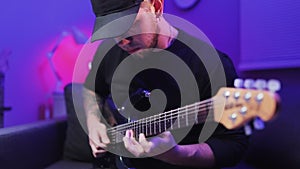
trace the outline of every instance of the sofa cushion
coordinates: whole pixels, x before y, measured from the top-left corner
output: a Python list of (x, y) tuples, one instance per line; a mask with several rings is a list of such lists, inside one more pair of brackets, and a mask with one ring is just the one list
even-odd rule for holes
[(0, 129), (0, 169), (16, 169), (27, 168), (34, 169), (43, 168), (56, 161), (60, 159), (62, 154), (64, 139), (66, 128), (66, 119), (55, 119), (51, 120), (48, 120), (27, 124), (5, 128)]
[(64, 159), (74, 160), (86, 162), (92, 162), (93, 160), (92, 152), (88, 140), (88, 136), (86, 132), (86, 119), (85, 112), (83, 106), (83, 98), (82, 93), (83, 85), (78, 83), (71, 83), (66, 85), (64, 89), (67, 113), (67, 128), (65, 144), (64, 149)]

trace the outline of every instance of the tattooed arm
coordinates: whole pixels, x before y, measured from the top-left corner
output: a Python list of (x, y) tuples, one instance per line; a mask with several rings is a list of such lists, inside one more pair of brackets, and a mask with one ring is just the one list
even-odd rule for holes
[(87, 124), (89, 139), (89, 143), (91, 147), (94, 157), (96, 157), (100, 155), (105, 152), (106, 145), (110, 143), (110, 141), (107, 135), (107, 130), (106, 125), (101, 122), (101, 114), (100, 109), (102, 109), (103, 104), (103, 100), (94, 92), (84, 87), (83, 89), (84, 105), (85, 110), (87, 119)]

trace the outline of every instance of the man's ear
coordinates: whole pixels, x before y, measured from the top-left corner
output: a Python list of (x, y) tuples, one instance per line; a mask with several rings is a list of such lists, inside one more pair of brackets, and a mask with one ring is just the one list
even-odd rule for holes
[(154, 6), (156, 15), (159, 16), (163, 14), (164, 0), (151, 0), (151, 4)]

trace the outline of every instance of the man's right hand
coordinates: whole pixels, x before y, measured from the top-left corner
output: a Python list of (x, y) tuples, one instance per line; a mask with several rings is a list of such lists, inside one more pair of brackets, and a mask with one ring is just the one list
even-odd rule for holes
[(102, 155), (106, 152), (107, 144), (111, 143), (107, 135), (107, 129), (105, 125), (103, 123), (99, 122), (98, 118), (96, 118), (91, 116), (87, 118), (87, 123), (89, 139), (89, 143), (91, 147), (93, 154), (94, 157), (97, 157)]

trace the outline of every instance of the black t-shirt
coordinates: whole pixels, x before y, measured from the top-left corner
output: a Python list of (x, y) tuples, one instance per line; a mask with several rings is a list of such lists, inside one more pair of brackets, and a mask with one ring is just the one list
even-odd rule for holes
[[(129, 54), (114, 44), (115, 42), (108, 40), (103, 42), (98, 49), (93, 60), (92, 68), (88, 76), (84, 85), (87, 88), (94, 91), (101, 97), (105, 99), (111, 97), (111, 91), (116, 92), (120, 103), (114, 104), (119, 108), (123, 106), (128, 96), (131, 102), (138, 111), (145, 111), (151, 108), (148, 98), (137, 99), (132, 99), (136, 92), (142, 89), (150, 92), (156, 89), (162, 90), (166, 97), (166, 106), (164, 111), (168, 111), (179, 107), (183, 105), (194, 103), (196, 101), (208, 99), (215, 95), (218, 89), (223, 86), (233, 86), (233, 82), (237, 75), (231, 60), (228, 56), (221, 52), (216, 50), (208, 44), (189, 35), (180, 30), (178, 36), (167, 49), (160, 51), (152, 51), (146, 52), (144, 59), (131, 58), (133, 62), (128, 61)], [(217, 167), (223, 167), (232, 165), (239, 161), (247, 146), (247, 139), (242, 129), (228, 130), (220, 124), (209, 138), (203, 141), (207, 143), (211, 148), (215, 156)], [(193, 76), (198, 87), (196, 91), (190, 90), (185, 88), (183, 92), (181, 86), (182, 85), (193, 83), (183, 76), (177, 79), (167, 72), (170, 70), (180, 73), (184, 66), (176, 65), (172, 65), (172, 61), (166, 63), (166, 57), (175, 57), (179, 57), (183, 64), (187, 65)], [(131, 162), (135, 168), (188, 168), (183, 166), (173, 166), (155, 159), (148, 158), (142, 159), (133, 159)], [(199, 136), (203, 126), (201, 123), (193, 126), (183, 139), (178, 144), (195, 144), (199, 142)], [(169, 65), (168, 69), (161, 70), (159, 66)], [(195, 93), (197, 90), (200, 97), (195, 99)], [(141, 66), (136, 66), (141, 62), (146, 62)], [(153, 64), (154, 66), (147, 67), (146, 64)], [(120, 69), (118, 68), (121, 64), (125, 65)], [(115, 72), (122, 72), (115, 76)], [(132, 77), (132, 73), (137, 73), (133, 76)], [(134, 71), (140, 70), (137, 72), (131, 72)]]

